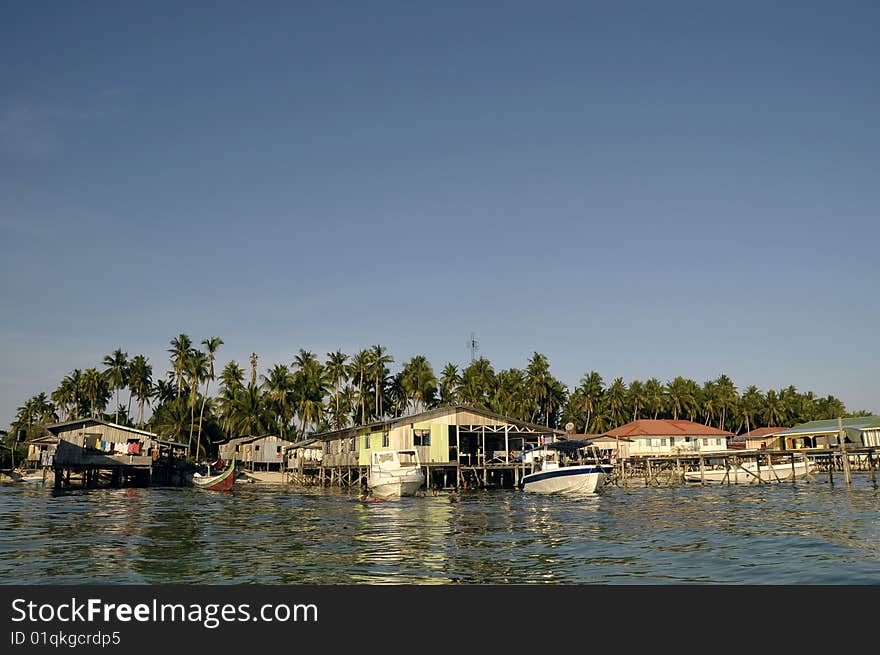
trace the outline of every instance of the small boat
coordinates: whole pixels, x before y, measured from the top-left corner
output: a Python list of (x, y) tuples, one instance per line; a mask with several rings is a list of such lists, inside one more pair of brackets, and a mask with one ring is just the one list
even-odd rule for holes
[(716, 468), (684, 472), (684, 478), (687, 482), (698, 483), (704, 482), (716, 484), (720, 483), (739, 484), (781, 482), (788, 481), (805, 476), (816, 469), (816, 465), (808, 460), (803, 459), (793, 462), (784, 462), (767, 465), (763, 464), (759, 466), (757, 462), (752, 461), (730, 466), (729, 468)]
[(228, 491), (232, 489), (235, 479), (235, 459), (234, 457), (225, 470), (218, 474), (214, 475), (201, 475), (199, 472), (194, 474), (192, 479), (194, 487), (214, 491)]
[(22, 483), (41, 484), (45, 482), (48, 472), (40, 469), (28, 470), (17, 469), (10, 472), (10, 476), (13, 481)]
[(537, 447), (520, 455), (520, 461), (532, 462), (534, 466), (533, 472), (524, 476), (520, 484), (522, 491), (541, 493), (573, 493), (592, 494), (601, 491), (605, 485), (612, 470), (612, 465), (599, 462), (582, 463), (582, 458), (577, 457), (581, 451), (589, 446), (573, 441), (561, 441)]
[(400, 450), (373, 452), (371, 459), (371, 465), (367, 483), (370, 492), (375, 496), (384, 499), (415, 495), (425, 482), (425, 476), (420, 464), (417, 450)]

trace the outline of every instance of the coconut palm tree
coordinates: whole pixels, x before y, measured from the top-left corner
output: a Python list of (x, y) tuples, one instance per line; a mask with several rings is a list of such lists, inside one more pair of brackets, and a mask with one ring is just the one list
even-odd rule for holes
[(600, 402), (604, 392), (603, 387), (604, 382), (601, 375), (595, 371), (589, 371), (581, 380), (578, 388), (581, 392), (581, 395), (586, 412), (585, 433), (589, 433), (593, 415)]
[(387, 366), (395, 361), (393, 357), (388, 354), (385, 347), (377, 344), (373, 346), (369, 351), (368, 370), (369, 375), (374, 386), (376, 417), (381, 419), (384, 415), (384, 390), (386, 377), (388, 376), (388, 370)]
[(357, 424), (362, 425), (366, 424), (366, 408), (365, 404), (366, 392), (365, 386), (370, 363), (370, 356), (369, 351), (364, 349), (353, 356), (350, 367), (350, 376), (355, 382), (358, 394), (359, 417), (356, 421)]
[(478, 407), (489, 409), (495, 386), (495, 373), (490, 361), (484, 357), (479, 357), (469, 364), (462, 373), (462, 381), (460, 389), (460, 396), (463, 402)]
[(279, 436), (284, 438), (286, 426), (292, 419), (295, 408), (293, 402), (293, 377), (286, 365), (279, 364), (274, 366), (263, 379), (263, 387), (265, 394), (265, 401), (273, 416), (275, 425), (279, 432)]
[(260, 435), (268, 430), (268, 424), (264, 393), (254, 384), (250, 384), (238, 393), (235, 399), (233, 414), (231, 418), (232, 430), (239, 435)]
[(611, 423), (618, 426), (624, 423), (624, 413), (627, 403), (627, 387), (622, 378), (619, 377), (614, 379), (612, 383), (608, 388), (605, 394), (608, 406), (609, 416)]
[(96, 418), (104, 409), (110, 397), (111, 393), (105, 377), (96, 368), (88, 368), (83, 372), (81, 380), (82, 389), (84, 394), (88, 399), (90, 416)]
[(528, 420), (531, 403), (528, 393), (527, 383), (525, 374), (522, 370), (515, 368), (499, 371), (495, 378), (495, 382), (490, 407), (493, 412), (521, 420)]
[(76, 386), (70, 376), (65, 376), (57, 388), (51, 393), (51, 398), (64, 420), (69, 420), (71, 417), (71, 411), (75, 412), (77, 397), (77, 391)]
[(175, 384), (178, 395), (181, 395), (184, 379), (184, 373), (185, 363), (193, 345), (189, 336), (183, 333), (171, 340), (171, 347), (168, 351), (171, 355), (171, 360)]
[(664, 389), (662, 383), (656, 378), (653, 377), (646, 381), (644, 388), (645, 400), (645, 409), (651, 413), (653, 419), (657, 419), (659, 415), (663, 410), (664, 398)]
[(333, 390), (334, 422), (336, 422), (341, 415), (340, 402), (341, 404), (340, 391), (343, 385), (347, 382), (349, 373), (349, 367), (347, 363), (348, 356), (338, 350), (327, 354), (327, 360), (324, 368), (330, 388)]
[(786, 421), (786, 408), (784, 399), (775, 390), (771, 389), (765, 394), (762, 416), (766, 426), (773, 426), (784, 425)]
[(250, 386), (256, 386), (257, 377), (258, 355), (255, 353), (251, 353), (250, 358), (251, 375), (250, 382)]
[(210, 382), (215, 378), (215, 372), (214, 365), (216, 352), (224, 342), (220, 337), (211, 337), (200, 341), (206, 347), (207, 353), (207, 370), (204, 377), (205, 385), (205, 389), (200, 410), (196, 448), (196, 456), (199, 453), (201, 442), (203, 418), (205, 406), (208, 400), (208, 394)]
[(716, 380), (715, 383), (717, 394), (716, 396), (720, 413), (720, 421), (719, 428), (724, 430), (728, 413), (736, 408), (739, 398), (736, 388), (733, 382), (727, 375), (722, 373)]
[[(184, 363), (184, 372), (187, 379), (188, 387), (188, 403), (191, 412), (190, 425), (190, 431), (188, 445), (191, 456), (192, 454), (193, 440), (193, 434), (195, 421), (194, 410), (198, 400), (198, 389), (201, 381), (207, 376), (208, 364), (208, 359), (206, 354), (199, 350), (192, 350)], [(198, 452), (197, 450), (194, 457), (198, 457)]]
[(139, 354), (132, 359), (129, 368), (129, 386), (133, 396), (137, 399), (138, 407), (138, 416), (137, 423), (138, 427), (142, 427), (144, 422), (144, 405), (148, 404), (154, 393), (152, 381), (152, 367), (145, 356)]
[(641, 411), (647, 403), (647, 398), (644, 384), (638, 380), (634, 380), (629, 384), (628, 395), (628, 400), (629, 404), (632, 408), (632, 421), (636, 421), (641, 416)]
[(416, 355), (406, 362), (401, 373), (400, 380), (405, 395), (412, 404), (412, 413), (419, 413), (423, 405), (428, 406), (433, 402), (437, 387), (437, 381), (432, 368), (426, 357), (422, 355)]
[(118, 423), (119, 392), (120, 388), (128, 383), (128, 354), (118, 347), (113, 353), (104, 357), (103, 362), (105, 367), (104, 374), (108, 382), (115, 390), (115, 397), (117, 409), (114, 419), (114, 423)]
[(459, 389), (462, 379), (457, 366), (450, 362), (445, 365), (441, 372), (439, 383), (439, 400), (441, 406), (449, 406), (457, 404), (459, 400)]
[(761, 414), (764, 402), (764, 398), (759, 389), (754, 385), (750, 385), (743, 394), (740, 405), (740, 409), (745, 423), (746, 433), (748, 433), (757, 426), (756, 421), (757, 417)]

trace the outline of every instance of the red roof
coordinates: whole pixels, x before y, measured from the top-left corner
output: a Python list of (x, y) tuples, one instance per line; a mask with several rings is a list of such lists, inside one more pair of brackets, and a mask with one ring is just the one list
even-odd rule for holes
[(610, 436), (624, 437), (643, 436), (733, 436), (732, 432), (722, 430), (702, 424), (687, 420), (641, 419), (610, 430), (606, 434)]
[(785, 427), (761, 427), (763, 428), (758, 428), (746, 434), (742, 435), (742, 438), (757, 438), (761, 437), (780, 431), (789, 429)]

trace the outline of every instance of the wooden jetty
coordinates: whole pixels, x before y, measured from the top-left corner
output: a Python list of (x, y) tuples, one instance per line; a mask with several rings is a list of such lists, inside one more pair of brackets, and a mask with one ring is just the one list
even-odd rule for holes
[[(758, 484), (801, 481), (809, 483), (826, 480), (833, 483), (835, 472), (841, 472), (841, 482), (847, 482), (845, 476), (846, 470), (868, 472), (872, 480), (876, 480), (876, 472), (880, 450), (876, 448), (850, 448), (843, 452), (835, 447), (791, 450), (739, 450), (706, 454), (693, 453), (644, 456), (633, 456), (616, 461), (610, 484), (621, 487), (643, 486), (648, 487), (687, 484), (684, 473), (723, 469), (728, 471), (749, 470), (746, 484)], [(771, 464), (791, 465), (805, 457), (815, 466), (802, 476), (781, 476), (772, 474)], [(745, 484), (736, 480), (743, 476), (728, 475), (722, 484)], [(763, 475), (754, 475), (761, 472), (761, 466), (765, 469)], [(696, 484), (708, 484), (705, 480)], [(747, 464), (754, 465), (746, 469)]]

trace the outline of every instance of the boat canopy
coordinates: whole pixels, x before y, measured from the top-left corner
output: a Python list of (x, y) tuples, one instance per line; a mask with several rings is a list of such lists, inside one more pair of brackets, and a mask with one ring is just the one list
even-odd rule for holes
[(592, 447), (594, 445), (578, 440), (563, 440), (555, 442), (541, 445), (537, 445), (522, 452), (517, 456), (516, 461), (522, 461), (524, 456), (543, 450), (553, 450), (568, 453), (572, 453), (584, 449)]

